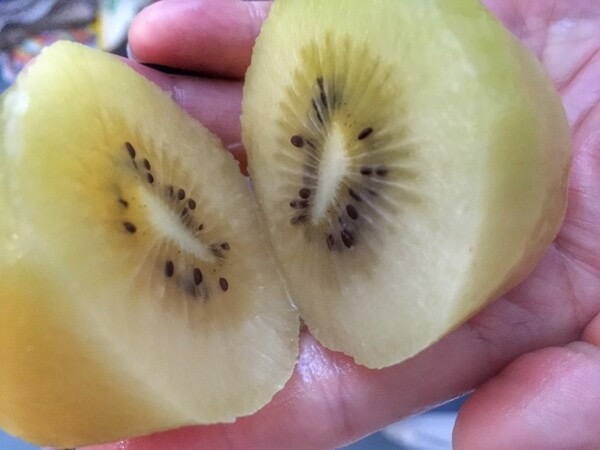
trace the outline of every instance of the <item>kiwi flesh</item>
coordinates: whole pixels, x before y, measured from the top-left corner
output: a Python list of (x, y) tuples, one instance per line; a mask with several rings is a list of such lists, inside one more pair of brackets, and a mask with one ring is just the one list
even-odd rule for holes
[(256, 202), (234, 159), (208, 131), (178, 108), (167, 94), (112, 56), (71, 43), (59, 43), (44, 51), (3, 98), (0, 131), (0, 428), (31, 442), (65, 448), (110, 441), (190, 424), (226, 422), (253, 412), (266, 404), (291, 376), (298, 350), (298, 315), (290, 301), (261, 227)]
[(269, 234), (293, 298), (309, 330), (325, 345), (353, 356), (358, 363), (377, 368), (397, 363), (418, 353), (466, 320), (491, 300), (521, 281), (532, 269), (558, 231), (564, 212), (570, 155), (569, 129), (559, 97), (536, 60), (475, 0), (378, 1), (346, 0), (276, 0), (257, 40), (244, 88), (242, 126), (250, 173)]

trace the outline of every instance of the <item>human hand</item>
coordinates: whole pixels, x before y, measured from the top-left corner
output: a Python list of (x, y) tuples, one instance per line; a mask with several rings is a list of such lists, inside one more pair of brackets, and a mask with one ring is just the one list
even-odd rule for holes
[[(486, 5), (539, 57), (562, 96), (573, 132), (574, 154), (567, 215), (560, 233), (534, 272), (525, 282), (500, 298), (467, 323), (414, 358), (399, 365), (381, 370), (370, 370), (354, 365), (348, 357), (326, 350), (307, 334), (303, 335), (298, 366), (288, 385), (262, 410), (233, 424), (192, 427), (104, 446), (95, 449), (262, 449), (328, 449), (337, 447), (401, 418), (476, 388), (473, 395), (460, 412), (454, 435), (455, 449), (591, 448), (600, 445), (600, 222), (600, 4), (590, 0), (486, 0)], [(137, 60), (212, 75), (208, 77), (168, 76), (142, 68), (138, 69), (171, 93), (174, 99), (221, 138), (230, 150), (244, 161), (239, 122), (242, 79), (250, 59), (252, 45), (271, 3), (264, 1), (216, 0), (162, 0), (141, 13), (131, 28), (130, 45)]]

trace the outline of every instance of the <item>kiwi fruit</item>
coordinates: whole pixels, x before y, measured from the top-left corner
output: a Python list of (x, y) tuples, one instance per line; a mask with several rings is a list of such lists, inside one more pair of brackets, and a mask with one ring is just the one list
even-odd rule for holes
[(244, 87), (242, 126), (250, 173), (264, 220), (290, 293), (310, 331), (326, 346), (353, 356), (358, 363), (374, 368), (389, 366), (414, 355), (446, 334), (529, 274), (559, 229), (565, 208), (570, 152), (569, 129), (560, 100), (536, 59), (475, 0), (377, 0), (276, 0), (256, 43)]
[(283, 284), (261, 225), (255, 200), (233, 157), (224, 150), (219, 140), (176, 106), (169, 96), (115, 57), (71, 43), (59, 43), (49, 48), (22, 73), (17, 83), (2, 98), (0, 131), (0, 428), (36, 444), (65, 448), (110, 441), (190, 424), (232, 421), (261, 408), (290, 378), (298, 351), (298, 315)]

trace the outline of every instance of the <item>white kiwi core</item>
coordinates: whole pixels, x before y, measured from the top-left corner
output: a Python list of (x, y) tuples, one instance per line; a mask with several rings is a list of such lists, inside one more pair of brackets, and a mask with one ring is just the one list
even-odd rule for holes
[(147, 207), (148, 218), (152, 226), (167, 239), (172, 241), (180, 248), (199, 259), (208, 263), (212, 263), (216, 262), (216, 258), (208, 245), (204, 244), (197, 236), (193, 236), (187, 228), (182, 223), (178, 217), (165, 203), (150, 192), (144, 186), (140, 186), (139, 193), (142, 204)]
[(323, 146), (323, 150), (318, 172), (318, 181), (311, 216), (312, 224), (317, 225), (325, 219), (336, 198), (337, 191), (342, 184), (343, 179), (347, 176), (349, 169), (349, 160), (346, 142), (344, 134), (335, 121), (332, 127), (328, 134)]

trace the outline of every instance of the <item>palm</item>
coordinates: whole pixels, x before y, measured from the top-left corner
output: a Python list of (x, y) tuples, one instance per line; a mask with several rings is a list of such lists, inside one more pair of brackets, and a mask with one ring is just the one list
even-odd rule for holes
[[(600, 4), (591, 0), (484, 0), (511, 31), (536, 53), (561, 93), (573, 131), (574, 154), (567, 215), (561, 231), (534, 273), (522, 284), (488, 307), (462, 327), (416, 357), (400, 365), (379, 371), (371, 371), (354, 365), (344, 356), (326, 351), (306, 335), (303, 339), (303, 348), (296, 373), (289, 385), (262, 411), (233, 425), (195, 428), (161, 435), (149, 441), (132, 441), (129, 448), (227, 448), (288, 448), (293, 441), (301, 448), (331, 448), (401, 417), (474, 388), (492, 377), (509, 364), (490, 391), (464, 413), (458, 428), (467, 429), (488, 402), (494, 402), (501, 407), (509, 400), (524, 401), (512, 386), (523, 381), (534, 383), (545, 376), (543, 372), (570, 355), (572, 347), (557, 348), (521, 356), (549, 346), (563, 346), (583, 338), (600, 346), (600, 208)], [(162, 19), (158, 8), (144, 17), (152, 31), (142, 38), (144, 20), (140, 20), (131, 41), (138, 56), (147, 61), (226, 75), (238, 81), (217, 81), (168, 79), (155, 74), (149, 75), (174, 92), (177, 100), (222, 137), (227, 145), (239, 142), (239, 107), (242, 77), (248, 61), (253, 37), (260, 23), (259, 15), (248, 14), (248, 10), (266, 12), (266, 2), (236, 3), (232, 0), (186, 0), (202, 4), (169, 19)], [(231, 16), (229, 28), (217, 35), (207, 17), (224, 7)], [(177, 27), (190, 32), (186, 39), (204, 47), (204, 55), (179, 48), (183, 38), (172, 31)], [(224, 54), (218, 61), (207, 56), (227, 47), (227, 38), (236, 41), (235, 61)], [(469, 439), (460, 441), (467, 448), (484, 448)], [(209, 106), (198, 106), (200, 94), (208, 102)], [(513, 384), (503, 385), (501, 380), (513, 376)], [(245, 18), (236, 23), (243, 9)], [(234, 29), (243, 30), (230, 36)], [(247, 32), (252, 38), (241, 38)]]

